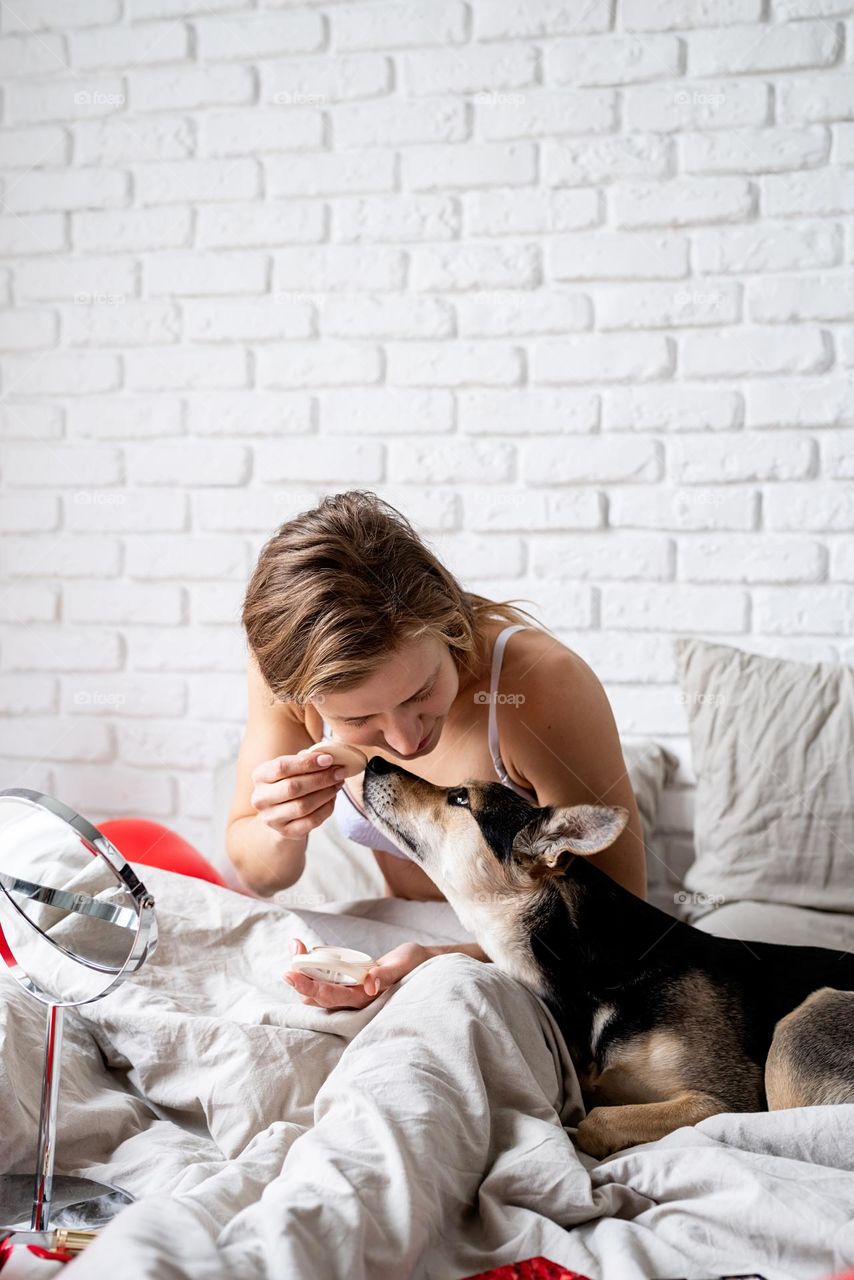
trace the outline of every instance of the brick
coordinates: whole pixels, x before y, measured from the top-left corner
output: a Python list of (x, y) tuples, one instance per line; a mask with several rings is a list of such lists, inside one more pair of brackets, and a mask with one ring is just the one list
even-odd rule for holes
[(755, 196), (751, 184), (737, 177), (697, 178), (676, 178), (666, 183), (623, 184), (615, 191), (612, 202), (615, 224), (624, 227), (677, 226), (715, 222), (740, 221), (750, 217), (754, 209)]
[(213, 768), (232, 759), (239, 744), (240, 732), (236, 726), (219, 726), (216, 732), (212, 732), (210, 723), (197, 724), (170, 720), (117, 724), (117, 731), (119, 759), (126, 764), (147, 767), (157, 765), (161, 769)]
[(602, 221), (601, 203), (597, 192), (592, 190), (504, 190), (469, 192), (463, 196), (464, 224), (469, 234), (488, 236), (526, 234), (551, 234), (589, 228)]
[(455, 197), (443, 195), (388, 195), (336, 199), (332, 207), (333, 238), (340, 241), (365, 243), (397, 241), (446, 240), (459, 235), (460, 223), (459, 203)]
[(266, 289), (269, 276), (269, 261), (265, 255), (253, 252), (207, 253), (195, 251), (156, 254), (145, 265), (146, 292), (151, 295), (165, 294), (169, 296), (194, 295), (225, 295), (261, 293)]
[(600, 233), (570, 236), (553, 242), (547, 249), (547, 274), (556, 280), (639, 279), (684, 278), (688, 271), (688, 243), (685, 237), (668, 233), (631, 233), (604, 231)]
[(149, 209), (128, 209), (112, 212), (82, 212), (71, 214), (72, 242), (75, 248), (84, 252), (100, 251), (129, 252), (189, 247), (192, 237), (192, 222), (190, 209), (153, 208)]
[(508, 89), (523, 88), (536, 82), (537, 54), (533, 47), (518, 45), (497, 49), (484, 46), (473, 46), (460, 50), (447, 48), (404, 54), (401, 58), (402, 83), (410, 95), (421, 96), (445, 93), (454, 94), (474, 93), (480, 91), (493, 93)]
[[(3, 642), (5, 668), (10, 671), (46, 671), (50, 673), (117, 670), (121, 664), (122, 646), (120, 637), (116, 632), (91, 625), (75, 627), (69, 625), (55, 624), (42, 626), (32, 625), (25, 628), (9, 628)], [(55, 733), (57, 721), (53, 721)]]
[(135, 22), (156, 18), (173, 17), (186, 17), (194, 13), (208, 14), (215, 11), (234, 10), (250, 7), (250, 0), (128, 0), (128, 17)]
[(747, 536), (732, 535), (700, 536), (685, 540), (678, 548), (680, 575), (690, 582), (791, 583), (820, 580), (824, 576), (826, 552), (818, 542), (803, 538), (772, 537), (766, 534), (752, 534)]
[(427, 11), (418, 3), (395, 3), (377, 4), (366, 10), (362, 5), (336, 7), (331, 17), (331, 43), (336, 50), (372, 49), (376, 46), (391, 49), (435, 44), (444, 46), (465, 41), (467, 32), (467, 16), (464, 4), (435, 1)]
[(146, 398), (138, 397), (110, 396), (111, 397), (89, 400), (81, 399), (70, 403), (68, 414), (68, 432), (70, 437), (80, 439), (147, 439), (180, 434), (183, 428), (180, 401), (163, 396)]
[(125, 768), (112, 762), (109, 769), (110, 785), (105, 789), (103, 767), (72, 762), (59, 764), (54, 771), (57, 782), (57, 790), (76, 811), (89, 814), (100, 821), (104, 815), (122, 817), (130, 813), (141, 813), (156, 819), (169, 818), (175, 813), (174, 780), (161, 770)]
[(475, 32), (478, 40), (497, 40), (519, 38), (606, 31), (611, 25), (610, 4), (605, 0), (595, 0), (581, 7), (573, 5), (568, 6), (560, 0), (526, 0), (525, 4), (509, 3), (505, 0), (480, 0), (474, 10)]
[(356, 483), (377, 481), (383, 478), (384, 446), (379, 442), (325, 437), (300, 440), (299, 449), (292, 451), (283, 450), (280, 443), (259, 443), (256, 447), (256, 474), (266, 483), (278, 483), (282, 481), (313, 482), (324, 484), (344, 481)]
[(715, 282), (690, 289), (683, 284), (649, 282), (638, 285), (626, 284), (598, 289), (594, 297), (598, 328), (605, 330), (626, 328), (639, 329), (732, 324), (740, 319), (740, 287), (728, 282)]
[(325, 224), (324, 207), (314, 202), (289, 201), (283, 204), (224, 203), (198, 209), (197, 242), (200, 247), (233, 248), (244, 246), (274, 246), (292, 243), (311, 243), (323, 240)]
[(64, 130), (56, 126), (44, 126), (33, 128), (5, 128), (0, 139), (0, 163), (5, 168), (22, 168), (60, 166), (67, 165), (69, 160), (68, 140)]
[(320, 333), (345, 338), (438, 338), (451, 336), (454, 332), (454, 316), (450, 303), (434, 298), (414, 298), (409, 295), (393, 296), (370, 296), (366, 294), (324, 298), (319, 307)]
[(84, 623), (96, 618), (103, 623), (145, 623), (168, 626), (182, 623), (182, 587), (156, 584), (113, 584), (106, 594), (101, 583), (76, 582), (65, 586), (63, 590), (63, 621)]
[(219, 201), (254, 198), (260, 194), (260, 172), (256, 161), (250, 159), (234, 160), (192, 160), (155, 162), (138, 165), (135, 172), (136, 199), (141, 205), (152, 204)]
[(848, 378), (823, 375), (818, 383), (815, 378), (795, 379), (773, 379), (767, 382), (760, 380), (751, 381), (746, 392), (747, 401), (746, 420), (749, 427), (830, 427), (854, 421), (854, 384)]
[[(160, 581), (174, 579), (179, 582), (213, 580), (229, 580), (244, 581), (249, 564), (247, 546), (244, 539), (230, 535), (209, 535), (185, 534), (179, 538), (169, 535), (145, 534), (143, 530), (141, 538), (128, 537), (126, 545), (126, 573), (129, 578)], [(149, 501), (161, 495), (145, 494)]]
[(392, 439), (389, 443), (389, 477), (392, 482), (491, 484), (513, 478), (515, 450), (510, 443), (491, 441), (456, 441), (440, 436), (436, 441), (427, 438), (417, 441)]
[[(216, 583), (194, 584), (189, 588), (190, 602), (190, 615), (192, 623), (238, 625), (245, 591), (243, 584), (236, 582), (230, 583)], [(210, 500), (211, 494), (199, 494), (198, 498), (205, 502)], [(198, 706), (198, 697), (194, 690), (194, 700)], [(244, 498), (246, 495), (238, 494), (231, 497)], [(266, 528), (270, 528), (272, 522), (268, 522)], [(196, 709), (193, 714), (199, 714)]]
[(545, 532), (531, 546), (531, 572), (535, 578), (547, 577), (552, 580), (666, 580), (673, 577), (673, 541), (665, 536), (628, 534), (609, 530), (604, 533), (576, 533), (571, 540)]
[(562, 630), (557, 633), (561, 641), (585, 659), (605, 684), (615, 685), (636, 682), (646, 685), (672, 684), (677, 679), (672, 646), (672, 637), (642, 633), (596, 632), (579, 632)]
[(186, 499), (183, 492), (171, 492), (136, 490), (108, 490), (101, 492), (80, 487), (66, 503), (66, 524), (72, 531), (116, 533), (127, 532), (180, 532), (186, 527)]
[(662, 387), (608, 388), (604, 401), (603, 424), (604, 430), (650, 430), (658, 432), (705, 431), (725, 431), (741, 425), (743, 415), (742, 400), (739, 393), (725, 388), (692, 387), (670, 384)]
[(767, 225), (719, 230), (698, 231), (693, 240), (696, 270), (704, 274), (712, 274), (768, 272), (831, 266), (841, 261), (842, 243), (840, 228), (833, 226), (794, 226), (770, 224), (774, 227), (771, 235)]
[(217, 157), (254, 155), (260, 152), (289, 152), (295, 150), (323, 148), (323, 116), (318, 110), (293, 108), (288, 111), (276, 111), (266, 106), (259, 109), (245, 108), (228, 111), (205, 112), (201, 120), (201, 150), (204, 155)]
[[(854, 583), (854, 542), (850, 539), (844, 539), (839, 542), (833, 543), (830, 548), (830, 579)], [(0, 683), (0, 705), (4, 697), (2, 683)]]
[(843, 213), (854, 211), (854, 170), (828, 168), (800, 173), (772, 174), (761, 178), (761, 199), (766, 215), (773, 217)]
[[(280, 485), (273, 490), (243, 489), (238, 491), (212, 488), (192, 494), (193, 529), (202, 531), (235, 533), (239, 532), (268, 533), (300, 512), (316, 505), (317, 499), (312, 491), (305, 488), (282, 490)], [(239, 608), (230, 615), (228, 621), (239, 622)], [(196, 617), (196, 621), (209, 621), (218, 619)]]
[(728, 26), (735, 24), (755, 22), (762, 18), (763, 0), (623, 0), (622, 11), (622, 23), (625, 30), (665, 30), (682, 28)]
[(45, 402), (18, 402), (7, 399), (0, 403), (0, 438), (5, 440), (17, 438), (22, 438), (30, 441), (34, 439), (56, 439), (62, 435), (62, 412), (59, 406)]
[(477, 487), (464, 494), (464, 502), (467, 527), (475, 531), (500, 531), (517, 530), (524, 533), (539, 529), (544, 531), (594, 529), (602, 526), (602, 505), (597, 494), (586, 489), (556, 493), (531, 489), (510, 489), (495, 485)]
[(267, 157), (264, 162), (270, 195), (276, 199), (362, 192), (392, 191), (395, 184), (395, 155), (388, 150), (376, 151), (365, 150), (346, 153), (317, 153)]
[[(793, 77), (780, 84), (777, 113), (780, 123), (802, 124), (806, 122), (848, 120), (854, 119), (854, 87), (851, 82), (850, 71), (820, 77), (812, 76), (800, 78)], [(827, 39), (834, 39), (837, 51), (841, 50), (841, 43), (834, 28), (829, 25), (820, 23)], [(797, 32), (803, 27), (811, 24), (797, 23)]]
[(24, 31), (29, 32), (54, 28), (85, 27), (113, 23), (121, 17), (121, 6), (118, 0), (59, 0), (29, 0), (22, 14), (19, 10), (10, 8), (3, 16), (3, 31)]
[(711, 173), (742, 172), (756, 174), (793, 169), (797, 170), (825, 163), (829, 153), (829, 134), (821, 127), (801, 128), (734, 129), (726, 132), (692, 133), (683, 135), (679, 140), (681, 167), (688, 172)]
[(391, 63), (387, 57), (374, 53), (331, 57), (324, 55), (318, 57), (274, 61), (260, 64), (261, 87), (260, 102), (269, 102), (286, 110), (296, 107), (322, 107), (339, 102), (373, 97), (386, 93), (391, 87)]
[(13, 34), (0, 39), (0, 76), (6, 79), (44, 75), (50, 75), (66, 65), (66, 42), (62, 35), (52, 33), (41, 36), (34, 36)]
[(555, 391), (525, 387), (517, 390), (491, 390), (461, 391), (458, 396), (459, 430), (467, 434), (502, 435), (514, 436), (549, 434), (587, 434), (596, 430), (599, 419), (599, 396), (589, 391)]
[(561, 339), (544, 339), (533, 348), (531, 355), (531, 375), (534, 382), (557, 384), (592, 382), (617, 382), (629, 379), (643, 381), (667, 376), (672, 369), (673, 357), (670, 343), (664, 337), (643, 334), (630, 336), (584, 335)]
[(133, 390), (209, 389), (215, 387), (223, 388), (245, 386), (247, 382), (246, 354), (242, 351), (231, 347), (217, 348), (179, 348), (154, 347), (144, 350), (129, 352), (125, 359), (126, 385)]
[(250, 472), (250, 452), (245, 446), (232, 444), (188, 441), (165, 444), (155, 449), (147, 445), (127, 447), (126, 453), (129, 482), (133, 485), (176, 485), (180, 486), (241, 485), (247, 482)]
[(547, 84), (582, 86), (618, 85), (663, 78), (680, 74), (681, 48), (679, 40), (669, 35), (639, 36), (621, 34), (577, 38), (557, 41), (547, 46), (545, 60), (545, 80)]
[(816, 459), (816, 445), (809, 437), (789, 432), (756, 434), (742, 431), (733, 436), (721, 434), (699, 437), (684, 437), (673, 441), (670, 451), (670, 474), (677, 483), (729, 483), (735, 481), (784, 481), (809, 477), (814, 471)]
[(17, 673), (13, 675), (0, 676), (0, 711), (4, 716), (45, 713), (54, 711), (56, 700), (56, 682), (52, 677), (38, 675), (34, 676)]
[[(220, 673), (212, 679), (206, 676), (188, 675), (190, 701), (188, 714), (190, 719), (209, 720), (230, 720), (245, 726), (247, 716), (248, 700), (247, 682), (243, 674)], [(209, 817), (212, 808), (206, 805), (202, 816)], [(192, 811), (186, 808), (190, 798), (185, 796), (182, 802), (187, 812)], [(197, 779), (193, 778), (192, 783), (197, 786)]]
[(414, 146), (407, 149), (402, 156), (403, 186), (417, 190), (485, 186), (502, 187), (528, 184), (536, 181), (536, 150), (531, 142), (460, 144), (453, 146)]
[(78, 122), (71, 125), (76, 164), (115, 166), (156, 159), (163, 161), (188, 158), (194, 154), (196, 131), (195, 122), (185, 117), (161, 115), (152, 117), (135, 117), (132, 128), (120, 117)]
[(807, 320), (842, 320), (854, 318), (854, 275), (833, 273), (828, 275), (773, 277), (751, 282), (747, 293), (748, 311), (751, 319), (761, 322), (781, 322)]
[(769, 88), (762, 82), (749, 80), (695, 81), (682, 80), (676, 82), (629, 87), (625, 92), (625, 119), (631, 120), (634, 130), (667, 132), (685, 129), (718, 129), (765, 124), (768, 118), (769, 106)]
[(691, 377), (732, 376), (752, 376), (776, 373), (801, 373), (824, 370), (829, 365), (831, 354), (825, 335), (819, 330), (800, 327), (792, 329), (750, 327), (743, 330), (732, 330), (699, 335), (687, 335), (682, 339), (681, 366), (684, 375)]
[(207, 66), (182, 66), (132, 71), (127, 76), (129, 104), (134, 114), (138, 112), (195, 109), (218, 105), (226, 105), (251, 102), (254, 94), (254, 81), (250, 67), (214, 64)]
[(174, 342), (178, 341), (180, 325), (177, 309), (172, 303), (126, 301), (117, 305), (85, 305), (66, 308), (63, 315), (63, 331), (65, 343), (71, 346), (135, 346)]
[(414, 487), (407, 485), (392, 485), (384, 484), (377, 487), (378, 495), (400, 510), (405, 510), (409, 519), (421, 530), (431, 533), (458, 530), (461, 524), (460, 514), (461, 500), (453, 487)]
[(27, 718), (16, 717), (8, 722), (4, 731), (4, 749), (9, 749), (9, 754), (21, 759), (31, 757), (39, 760), (108, 761), (113, 755), (113, 742), (110, 727), (103, 723), (69, 722), (67, 718), (52, 716)]
[[(635, 734), (650, 735), (665, 738), (669, 735), (684, 733), (685, 709), (675, 690), (659, 686), (648, 688), (631, 688), (625, 685), (618, 685), (608, 697), (622, 738)], [(650, 881), (657, 871), (664, 875), (670, 870), (667, 863), (661, 864), (659, 855), (650, 850), (647, 855), (659, 859), (659, 865), (650, 872)], [(658, 821), (659, 826), (668, 820), (662, 807)], [(687, 830), (692, 830), (690, 818), (686, 816)]]
[(822, 463), (822, 474), (828, 478), (841, 480), (854, 478), (854, 430), (828, 432), (821, 437), (820, 443)]
[(468, 138), (469, 128), (465, 103), (454, 98), (440, 99), (421, 101), (381, 100), (360, 104), (349, 104), (335, 108), (330, 113), (334, 146), (338, 149), (381, 145), (396, 146), (414, 143), (454, 143)]
[(388, 381), (391, 385), (412, 386), (462, 387), (469, 385), (511, 386), (520, 382), (522, 375), (522, 364), (519, 349), (503, 343), (467, 343), (455, 341), (451, 342), (392, 344), (387, 347)]
[(194, 23), (197, 42), (197, 56), (202, 63), (215, 59), (238, 59), (247, 63), (257, 57), (269, 57), (278, 54), (292, 54), (309, 53), (321, 48), (324, 40), (323, 20), (319, 14), (306, 10), (297, 12), (267, 13), (254, 13), (241, 16), (235, 23), (215, 17), (197, 19)]
[(832, 130), (833, 140), (832, 160), (836, 164), (849, 164), (854, 163), (854, 122), (835, 124)]
[(602, 624), (605, 629), (670, 631), (695, 633), (708, 631), (708, 619), (714, 618), (716, 633), (744, 633), (747, 629), (748, 599), (746, 592), (680, 583), (671, 585), (650, 584), (639, 590), (633, 585), (606, 585), (602, 592)]
[[(434, 535), (431, 541), (440, 559), (451, 571), (467, 583), (467, 589), (478, 592), (477, 580), (478, 576), (488, 582), (521, 575), (524, 561), (524, 546), (521, 538), (493, 533), (486, 536), (453, 532)], [(491, 598), (505, 598), (514, 591), (488, 590), (484, 593)]]
[(129, 189), (127, 175), (121, 172), (107, 172), (90, 168), (70, 169), (32, 170), (8, 186), (5, 208), (12, 213), (58, 210), (63, 211), (78, 209), (121, 206), (127, 202)]
[(212, 396), (202, 394), (188, 398), (188, 429), (195, 435), (253, 436), (301, 434), (312, 430), (312, 401), (309, 396), (291, 392), (286, 393), (264, 392), (254, 389), (248, 392), (225, 392)]
[(411, 260), (410, 285), (416, 291), (442, 292), (533, 288), (540, 280), (540, 260), (538, 247), (534, 245), (488, 245), (466, 244), (460, 245), (425, 247), (413, 250)]
[(14, 623), (50, 622), (56, 618), (58, 593), (56, 588), (52, 586), (27, 584), (6, 584), (0, 598), (0, 621)]
[(660, 479), (662, 470), (661, 450), (657, 443), (640, 438), (627, 438), (617, 451), (611, 438), (595, 437), (584, 437), (573, 449), (568, 449), (562, 441), (545, 440), (524, 447), (522, 455), (523, 478), (526, 482), (540, 484), (575, 484), (648, 481)]
[(298, 388), (346, 385), (363, 385), (379, 382), (381, 374), (380, 357), (376, 347), (366, 343), (330, 342), (319, 344), (312, 342), (291, 342), (286, 344), (272, 344), (259, 349), (256, 355), (258, 385), (265, 388)]
[(454, 424), (454, 409), (452, 397), (448, 391), (428, 390), (403, 390), (389, 387), (376, 390), (346, 391), (327, 390), (320, 394), (320, 425), (324, 435), (378, 435), (411, 433), (432, 435), (441, 432), (451, 432)]
[(771, 635), (822, 635), (841, 636), (850, 635), (854, 627), (854, 590), (840, 589), (838, 585), (808, 587), (797, 589), (791, 586), (784, 588), (759, 588), (753, 592), (756, 624), (758, 631)]
[(523, 294), (479, 293), (457, 300), (459, 334), (464, 337), (506, 337), (530, 334), (560, 334), (592, 328), (592, 308), (589, 300), (585, 295), (537, 290)]
[(813, 482), (808, 484), (775, 485), (765, 494), (763, 506), (765, 523), (769, 529), (788, 530), (795, 532), (848, 532), (854, 530), (854, 487)]
[(579, 91), (569, 88), (550, 87), (546, 90), (529, 89), (512, 91), (502, 94), (481, 93), (474, 98), (479, 137), (486, 141), (569, 134), (597, 134), (613, 130), (617, 123), (616, 93), (610, 89), (588, 89)]
[(48, 486), (101, 486), (119, 484), (122, 479), (121, 453), (117, 448), (110, 446), (85, 447), (76, 444), (72, 446), (52, 443), (32, 445), (8, 445), (4, 455), (4, 480), (8, 485), (37, 487)]
[(313, 313), (310, 304), (294, 302), (290, 305), (278, 305), (275, 297), (267, 296), (250, 299), (244, 299), (232, 296), (225, 302), (220, 301), (192, 300), (184, 304), (185, 335), (190, 342), (221, 341), (250, 341), (310, 337), (313, 331)]
[(401, 290), (405, 279), (405, 259), (399, 250), (379, 247), (367, 249), (347, 246), (284, 249), (276, 254), (274, 262), (274, 289), (279, 292), (303, 290), (310, 292), (351, 292)]
[(30, 492), (20, 493), (6, 492), (0, 505), (0, 533), (16, 533), (47, 532), (58, 528), (60, 511), (58, 498), (54, 495), (45, 493), (34, 494)]
[(76, 578), (92, 576), (113, 577), (118, 575), (121, 557), (121, 547), (118, 540), (103, 537), (69, 536), (65, 533), (53, 535), (30, 534), (23, 537), (5, 536), (0, 543), (0, 571), (8, 576)]
[(64, 215), (56, 213), (48, 214), (14, 215), (0, 218), (0, 255), (10, 257), (35, 254), (51, 254), (66, 249)]
[(58, 328), (56, 316), (51, 312), (44, 310), (23, 311), (19, 309), (13, 313), (0, 312), (0, 348), (7, 350), (28, 350), (49, 347), (55, 344)]
[(120, 384), (120, 363), (116, 356), (87, 352), (52, 352), (47, 354), (7, 356), (3, 362), (3, 381), (5, 393), (73, 395), (115, 390)]
[(543, 147), (543, 170), (545, 184), (550, 187), (566, 187), (595, 185), (617, 179), (635, 177), (666, 177), (673, 169), (673, 142), (669, 139), (638, 132), (623, 136), (605, 136), (592, 140), (546, 142)]
[(64, 123), (73, 120), (97, 118), (123, 110), (126, 103), (125, 80), (119, 77), (87, 77), (84, 85), (78, 76), (66, 78), (54, 75), (48, 79), (10, 84), (7, 91), (7, 122), (29, 125), (52, 120)]
[(16, 268), (16, 293), (19, 301), (54, 299), (69, 299), (81, 305), (103, 305), (115, 307), (136, 292), (136, 272), (134, 262), (129, 258), (109, 257), (103, 258), (91, 257), (78, 259), (68, 257), (57, 260), (22, 261)]
[(678, 489), (659, 486), (634, 489), (628, 486), (615, 490), (609, 498), (609, 522), (613, 528), (629, 528), (694, 531), (715, 530), (750, 531), (756, 526), (758, 508), (756, 491), (748, 487), (721, 486), (710, 488)]
[(767, 71), (782, 71), (808, 67), (825, 67), (835, 63), (842, 48), (839, 35), (832, 25), (824, 22), (801, 22), (795, 27), (768, 25), (712, 30), (688, 34), (686, 40), (688, 59), (688, 76), (727, 75)]
[(124, 68), (155, 63), (179, 61), (189, 56), (189, 34), (186, 26), (173, 22), (152, 23), (144, 29), (144, 35), (137, 29), (125, 27), (102, 28), (70, 34), (68, 38), (71, 67), (85, 71), (104, 68)]

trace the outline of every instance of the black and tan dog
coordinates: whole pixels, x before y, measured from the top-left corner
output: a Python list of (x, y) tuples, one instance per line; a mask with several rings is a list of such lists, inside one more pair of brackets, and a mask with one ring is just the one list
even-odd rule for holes
[(495, 964), (536, 992), (554, 1013), (576, 1067), (587, 1111), (576, 1136), (581, 1149), (599, 1158), (723, 1111), (739, 1112), (854, 1101), (854, 955), (819, 948), (723, 939), (679, 922), (623, 888), (585, 858), (612, 844), (627, 822), (627, 810), (601, 806), (534, 807), (501, 783), (473, 782), (449, 788), (436, 786), (376, 755), (365, 769), (363, 800), (376, 826), (402, 845), (444, 893), (460, 920)]

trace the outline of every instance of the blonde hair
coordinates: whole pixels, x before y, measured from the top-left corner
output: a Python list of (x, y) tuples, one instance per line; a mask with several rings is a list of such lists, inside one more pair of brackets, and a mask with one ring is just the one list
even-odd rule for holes
[(247, 639), (265, 681), (278, 700), (304, 703), (328, 692), (355, 687), (374, 672), (400, 644), (428, 633), (445, 641), (459, 670), (478, 676), (485, 658), (484, 624), (489, 619), (544, 627), (525, 610), (516, 608), (508, 601), (496, 602), (464, 590), (399, 511), (369, 490), (351, 490), (328, 496), (317, 506), (284, 523), (262, 548), (245, 595), (241, 616)]

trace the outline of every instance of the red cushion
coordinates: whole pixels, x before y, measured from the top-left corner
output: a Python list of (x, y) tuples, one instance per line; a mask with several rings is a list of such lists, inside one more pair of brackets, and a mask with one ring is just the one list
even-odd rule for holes
[(99, 824), (99, 830), (110, 840), (129, 862), (158, 867), (225, 887), (226, 883), (212, 865), (190, 844), (175, 832), (158, 822), (139, 818), (122, 818), (105, 821)]

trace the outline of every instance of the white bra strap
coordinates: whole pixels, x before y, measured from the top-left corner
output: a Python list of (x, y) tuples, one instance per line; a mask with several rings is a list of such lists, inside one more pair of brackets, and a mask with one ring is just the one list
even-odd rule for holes
[(514, 632), (526, 628), (524, 624), (512, 624), (499, 633), (494, 644), (491, 673), (488, 718), (488, 744), (497, 775), (506, 785), (510, 785), (499, 751), (496, 705), (496, 697), (504, 650), (507, 641)]

